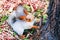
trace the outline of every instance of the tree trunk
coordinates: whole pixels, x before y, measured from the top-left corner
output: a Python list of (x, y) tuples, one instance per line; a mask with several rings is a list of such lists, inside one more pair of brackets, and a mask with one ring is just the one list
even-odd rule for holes
[(40, 30), (40, 40), (60, 40), (59, 36), (60, 38), (60, 13), (59, 15), (60, 11), (60, 0), (50, 0), (50, 3), (48, 9), (48, 14), (47, 12), (48, 16), (48, 20), (45, 26), (43, 26)]

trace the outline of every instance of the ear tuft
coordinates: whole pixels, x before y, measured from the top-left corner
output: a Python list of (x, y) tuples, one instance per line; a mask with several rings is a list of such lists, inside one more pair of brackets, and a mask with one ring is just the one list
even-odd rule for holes
[(28, 15), (28, 11), (25, 9), (24, 8), (24, 12), (27, 16)]

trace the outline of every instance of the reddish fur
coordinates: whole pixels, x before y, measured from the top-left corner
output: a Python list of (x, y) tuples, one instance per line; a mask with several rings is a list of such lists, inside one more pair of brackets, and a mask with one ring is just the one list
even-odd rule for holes
[(32, 26), (32, 28), (37, 29), (39, 27), (37, 26)]
[(25, 20), (27, 22), (31, 22), (31, 19), (26, 19), (26, 16), (20, 16), (19, 19), (21, 20)]
[(26, 19), (27, 22), (31, 22), (31, 19)]
[(20, 16), (19, 19), (24, 20), (26, 19), (26, 16)]
[(24, 8), (24, 12), (27, 16), (28, 15), (28, 11), (25, 9)]
[(25, 35), (20, 36), (21, 39), (24, 39), (25, 37)]

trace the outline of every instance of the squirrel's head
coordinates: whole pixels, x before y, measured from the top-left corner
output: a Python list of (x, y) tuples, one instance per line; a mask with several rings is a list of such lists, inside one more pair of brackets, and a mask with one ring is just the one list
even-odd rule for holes
[[(25, 10), (23, 6), (19, 5), (20, 6), (16, 7), (16, 11), (17, 13), (16, 14), (20, 20), (23, 20), (29, 22), (33, 21), (34, 17), (31, 12), (30, 14), (26, 9)], [(19, 15), (20, 15), (20, 16), (19, 17)]]
[(24, 16), (20, 16), (19, 18), (20, 20), (24, 20), (28, 22), (30, 22), (34, 20), (34, 16), (25, 9), (23, 10), (25, 15)]

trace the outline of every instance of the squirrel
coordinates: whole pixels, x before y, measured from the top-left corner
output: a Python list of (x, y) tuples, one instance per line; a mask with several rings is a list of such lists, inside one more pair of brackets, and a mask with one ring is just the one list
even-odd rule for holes
[(27, 29), (35, 28), (36, 29), (39, 27), (37, 26), (32, 25), (34, 24), (35, 20), (34, 16), (30, 13), (27, 13), (29, 12), (25, 9), (24, 8), (23, 6), (19, 5), (16, 10), (12, 12), (9, 16), (7, 21), (8, 23), (18, 35), (20, 35), (21, 38), (25, 38), (25, 36), (23, 34), (24, 30)]

